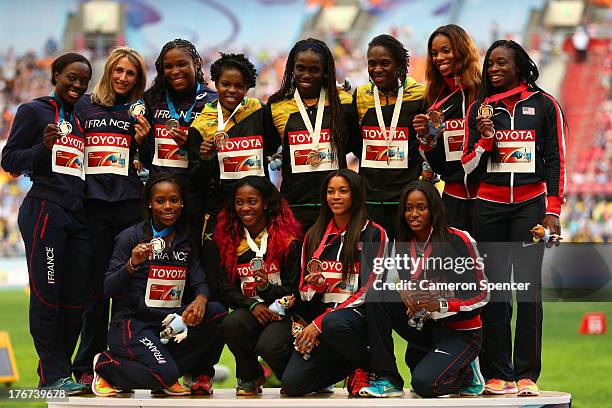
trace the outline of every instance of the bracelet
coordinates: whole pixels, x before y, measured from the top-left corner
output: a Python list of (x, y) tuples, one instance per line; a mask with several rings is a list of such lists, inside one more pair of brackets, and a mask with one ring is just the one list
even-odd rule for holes
[(258, 291), (265, 291), (270, 285), (269, 281), (266, 281), (265, 285), (264, 286), (260, 288), (257, 285), (256, 287)]
[(136, 271), (136, 269), (133, 265), (130, 257), (127, 264), (128, 271), (132, 273)]

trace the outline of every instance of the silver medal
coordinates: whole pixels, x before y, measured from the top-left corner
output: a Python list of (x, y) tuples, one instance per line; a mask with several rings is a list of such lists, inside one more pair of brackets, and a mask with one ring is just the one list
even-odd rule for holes
[(150, 242), (152, 246), (152, 250), (155, 255), (159, 255), (164, 251), (166, 244), (164, 239), (160, 237), (153, 237)]
[(71, 133), (72, 131), (72, 127), (71, 123), (65, 120), (60, 120), (58, 124), (57, 124), (59, 129), (59, 133), (61, 136), (65, 136)]

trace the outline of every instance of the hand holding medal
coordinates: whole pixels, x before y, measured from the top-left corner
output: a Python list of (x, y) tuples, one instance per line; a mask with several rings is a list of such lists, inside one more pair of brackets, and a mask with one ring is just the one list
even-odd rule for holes
[(46, 126), (43, 135), (43, 144), (50, 150), (52, 150), (54, 145), (56, 141), (60, 136), (59, 129), (56, 124), (51, 123)]
[(128, 272), (133, 273), (135, 269), (144, 263), (151, 255), (153, 251), (151, 243), (142, 242), (138, 244), (133, 248), (131, 256), (128, 262)]
[(494, 114), (494, 110), (492, 106), (488, 104), (484, 103), (479, 106), (478, 110), (477, 123), (477, 129), (480, 135), (484, 138), (488, 139), (492, 137), (495, 132), (493, 124), (492, 118)]

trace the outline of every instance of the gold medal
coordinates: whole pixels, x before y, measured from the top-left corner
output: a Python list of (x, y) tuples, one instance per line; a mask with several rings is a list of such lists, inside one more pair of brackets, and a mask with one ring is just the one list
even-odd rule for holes
[(436, 110), (432, 110), (427, 113), (429, 120), (433, 126), (433, 127), (437, 129), (441, 127), (444, 121), (444, 116), (442, 112)]
[(478, 116), (481, 116), (485, 118), (489, 119), (493, 116), (494, 112), (494, 110), (492, 106), (486, 103), (484, 103), (479, 106), (478, 112)]
[(215, 134), (213, 139), (215, 147), (218, 149), (222, 148), (226, 146), (229, 138), (229, 135), (225, 132), (221, 130), (217, 130)]
[(260, 270), (264, 269), (265, 264), (263, 258), (259, 257), (256, 257), (250, 260), (249, 267), (250, 271), (253, 273)]
[(169, 132), (173, 129), (178, 128), (180, 128), (180, 124), (178, 120), (173, 118), (167, 120), (165, 126), (167, 131)]
[(323, 160), (321, 156), (318, 151), (313, 150), (308, 153), (307, 159), (307, 163), (312, 166), (315, 167), (321, 164), (322, 160)]
[(153, 237), (150, 242), (152, 246), (152, 251), (155, 255), (159, 256), (164, 251), (166, 244), (164, 239), (160, 237)]
[(142, 102), (138, 101), (136, 101), (129, 107), (128, 114), (132, 117), (140, 116), (145, 114), (146, 110), (145, 106)]
[(308, 261), (307, 266), (307, 270), (310, 274), (317, 273), (321, 273), (323, 270), (323, 264), (320, 260), (316, 258), (313, 258)]
[(71, 123), (65, 120), (60, 120), (58, 124), (57, 124), (59, 129), (59, 133), (61, 136), (65, 136), (71, 133), (72, 131), (72, 127)]

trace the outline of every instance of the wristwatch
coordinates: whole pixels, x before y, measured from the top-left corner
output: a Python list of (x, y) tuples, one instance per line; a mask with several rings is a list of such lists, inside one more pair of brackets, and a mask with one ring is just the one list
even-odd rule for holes
[(440, 313), (447, 313), (448, 311), (448, 303), (446, 299), (444, 298), (438, 298), (440, 309)]

